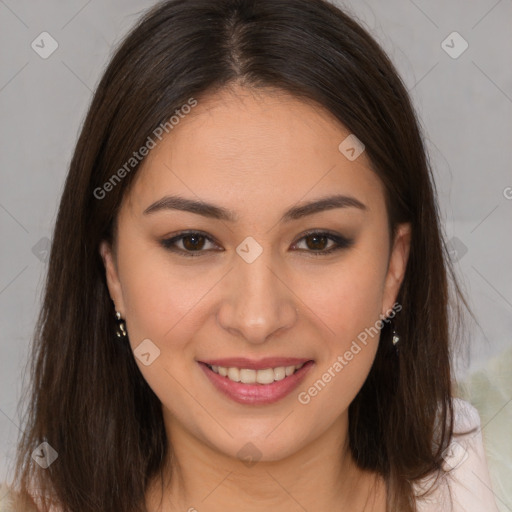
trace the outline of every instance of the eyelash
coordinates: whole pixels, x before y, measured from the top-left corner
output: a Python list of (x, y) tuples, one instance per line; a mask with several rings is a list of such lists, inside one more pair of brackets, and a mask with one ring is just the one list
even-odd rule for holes
[[(310, 252), (314, 257), (321, 256), (325, 256), (341, 249), (346, 249), (352, 246), (354, 242), (354, 240), (325, 231), (313, 231), (305, 232), (299, 240), (300, 241), (309, 236), (315, 235), (320, 236), (325, 236), (336, 244), (329, 249), (318, 251), (310, 250), (306, 250), (306, 252)], [(211, 237), (200, 231), (185, 231), (171, 238), (162, 240), (161, 244), (165, 249), (179, 254), (186, 257), (198, 257), (206, 250), (190, 251), (176, 248), (172, 246), (178, 241), (192, 235), (198, 235), (213, 243), (214, 243)]]

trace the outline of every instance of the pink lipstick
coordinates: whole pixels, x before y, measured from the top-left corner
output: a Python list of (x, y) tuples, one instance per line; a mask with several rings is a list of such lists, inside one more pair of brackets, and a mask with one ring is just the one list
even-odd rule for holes
[[(197, 362), (207, 377), (217, 390), (236, 402), (243, 404), (262, 405), (275, 403), (290, 394), (303, 380), (308, 372), (314, 365), (314, 361), (302, 358), (266, 358), (259, 360), (252, 360), (244, 358), (225, 358)], [(250, 383), (239, 382), (247, 379)], [(256, 378), (264, 383), (255, 382)]]

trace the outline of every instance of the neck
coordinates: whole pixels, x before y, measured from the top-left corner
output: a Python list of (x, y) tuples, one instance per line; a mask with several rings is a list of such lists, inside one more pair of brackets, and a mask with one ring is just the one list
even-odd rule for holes
[(240, 460), (219, 452), (190, 433), (173, 419), (167, 418), (168, 438), (173, 440), (171, 454), (163, 471), (164, 481), (163, 493), (160, 478), (154, 480), (147, 491), (147, 508), (149, 512), (207, 511), (212, 512), (239, 512), (241, 508), (246, 512), (259, 512), (266, 509), (276, 512), (287, 512), (291, 509), (321, 512), (335, 510), (385, 512), (384, 482), (375, 475), (356, 467), (348, 446), (348, 415), (340, 418), (320, 437), (279, 460), (265, 460), (265, 454), (261, 454), (261, 459), (250, 462)]

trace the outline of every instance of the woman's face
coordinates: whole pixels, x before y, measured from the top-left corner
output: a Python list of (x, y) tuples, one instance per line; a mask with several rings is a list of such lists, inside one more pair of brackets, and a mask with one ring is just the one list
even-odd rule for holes
[[(347, 427), (348, 407), (364, 383), (373, 362), (380, 336), (374, 334), (381, 318), (390, 314), (404, 273), (409, 243), (408, 226), (401, 226), (394, 247), (390, 246), (383, 185), (371, 169), (364, 150), (360, 155), (350, 138), (338, 149), (350, 133), (326, 112), (287, 95), (267, 92), (256, 95), (238, 87), (234, 95), (227, 90), (200, 102), (149, 153), (120, 209), (115, 254), (105, 242), (101, 247), (111, 296), (126, 322), (130, 343), (143, 376), (162, 402), (167, 431), (171, 436), (185, 435), (211, 450), (232, 457), (277, 460), (300, 450), (330, 432)], [(320, 208), (322, 199), (343, 195)], [(178, 196), (183, 202), (166, 201), (167, 196)], [(199, 201), (204, 208), (183, 208)], [(306, 361), (301, 370), (291, 367)]]

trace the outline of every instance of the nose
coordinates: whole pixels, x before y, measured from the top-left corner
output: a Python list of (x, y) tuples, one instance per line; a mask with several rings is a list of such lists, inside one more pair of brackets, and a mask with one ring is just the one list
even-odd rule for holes
[(224, 294), (221, 299), (222, 302), (217, 314), (218, 322), (222, 328), (252, 344), (261, 344), (279, 330), (286, 330), (293, 326), (297, 319), (298, 309), (294, 302), (297, 298), (286, 279), (285, 272), (280, 272), (272, 263), (264, 251), (254, 262), (248, 263), (240, 259), (235, 262), (235, 267), (228, 275), (228, 281), (224, 288)]

